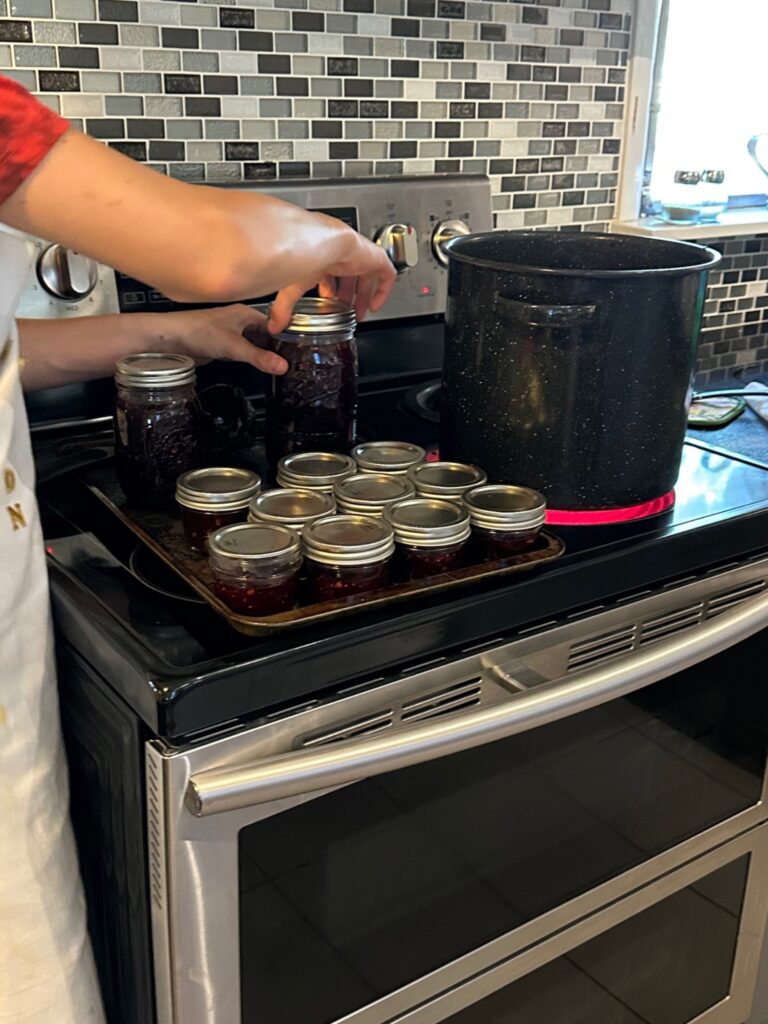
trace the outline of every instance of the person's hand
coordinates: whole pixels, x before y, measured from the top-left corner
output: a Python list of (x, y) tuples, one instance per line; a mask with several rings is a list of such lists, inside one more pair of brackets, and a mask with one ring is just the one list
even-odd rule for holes
[[(295, 303), (308, 291), (317, 286), (322, 297), (336, 297), (346, 304), (354, 307), (358, 321), (363, 320), (368, 311), (377, 311), (388, 300), (397, 276), (394, 267), (383, 249), (349, 227), (344, 233), (345, 251), (339, 260), (325, 268), (322, 277), (303, 280), (280, 290), (272, 304), (268, 325), (269, 332), (274, 335), (279, 333), (289, 324)], [(333, 218), (316, 215), (338, 227), (340, 223)]]
[[(265, 346), (268, 342), (265, 316), (247, 305), (236, 304), (210, 309), (151, 314), (155, 319), (153, 326), (157, 337), (157, 351), (181, 353), (193, 357), (199, 365), (219, 358), (247, 363), (268, 374), (281, 375), (287, 371), (288, 365), (284, 359), (268, 349), (259, 346), (258, 339), (263, 338)], [(245, 331), (257, 341), (253, 343), (242, 335)]]

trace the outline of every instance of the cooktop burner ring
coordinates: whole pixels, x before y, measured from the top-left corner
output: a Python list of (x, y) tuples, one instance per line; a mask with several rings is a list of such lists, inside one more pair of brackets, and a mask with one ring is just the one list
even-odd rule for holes
[(165, 597), (195, 605), (205, 605), (203, 599), (199, 597), (168, 567), (143, 544), (139, 542), (132, 551), (128, 560), (129, 571), (143, 584), (155, 592)]

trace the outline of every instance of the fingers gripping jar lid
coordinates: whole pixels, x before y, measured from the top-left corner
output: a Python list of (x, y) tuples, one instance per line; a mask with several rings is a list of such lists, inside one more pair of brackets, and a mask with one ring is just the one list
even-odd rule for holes
[(392, 528), (382, 520), (366, 516), (346, 514), (329, 517), (308, 524), (303, 531), (304, 552), (308, 558), (321, 564), (334, 566), (365, 565), (387, 560), (393, 554), (395, 543)]
[(444, 461), (413, 466), (408, 472), (408, 477), (413, 483), (419, 495), (457, 500), (461, 498), (466, 490), (486, 483), (487, 477), (483, 470), (471, 465)]
[(332, 494), (335, 484), (356, 473), (356, 463), (351, 457), (339, 454), (323, 452), (303, 452), (286, 456), (278, 462), (277, 481), (282, 488), (298, 487), (324, 490)]
[(538, 529), (543, 525), (546, 513), (546, 503), (544, 497), (536, 491), (525, 487), (500, 484), (491, 484), (473, 488), (465, 493), (463, 500), (468, 510), (472, 525), (483, 529), (499, 531), (516, 531)]
[(357, 325), (355, 310), (336, 298), (304, 298), (297, 300), (291, 320), (282, 333), (290, 334), (354, 333)]
[(195, 362), (190, 356), (176, 354), (151, 353), (128, 355), (116, 363), (115, 380), (118, 385), (139, 388), (170, 388), (194, 382), (196, 375)]
[(181, 506), (199, 511), (232, 511), (247, 507), (251, 500), (260, 490), (261, 481), (258, 475), (248, 470), (236, 468), (217, 467), (198, 469), (186, 472), (179, 477), (176, 488), (176, 500)]

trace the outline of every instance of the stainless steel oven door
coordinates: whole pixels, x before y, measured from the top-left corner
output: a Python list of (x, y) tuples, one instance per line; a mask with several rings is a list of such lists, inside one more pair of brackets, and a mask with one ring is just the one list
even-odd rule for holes
[(147, 748), (149, 851), (159, 1024), (379, 1024), (399, 1020), (550, 937), (765, 821), (768, 736), (762, 678), (768, 616), (768, 561), (756, 561), (482, 650), (425, 667), (230, 735), (177, 749), (151, 742)]

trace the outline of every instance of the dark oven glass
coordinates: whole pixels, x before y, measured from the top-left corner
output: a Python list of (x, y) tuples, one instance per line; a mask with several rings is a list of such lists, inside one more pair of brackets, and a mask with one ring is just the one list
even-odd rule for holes
[(343, 788), (246, 827), (239, 833), (242, 1020), (278, 1020), (283, 1024), (326, 1024), (412, 981), (759, 802), (766, 760), (766, 723), (759, 672), (766, 637), (765, 633), (729, 652), (625, 699), (496, 743)]
[(444, 1024), (686, 1024), (729, 995), (749, 858), (745, 856), (658, 903), (515, 982), (446, 1019)]

